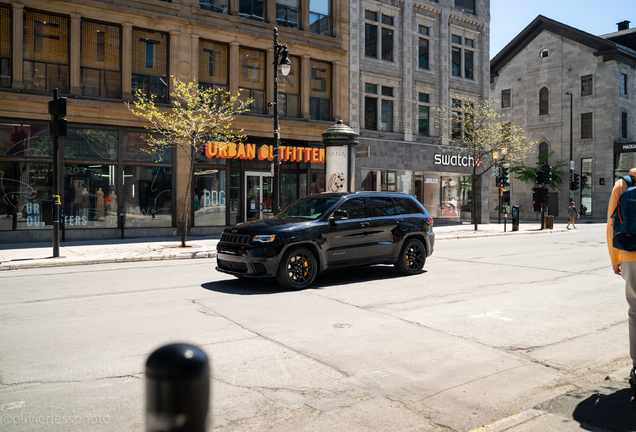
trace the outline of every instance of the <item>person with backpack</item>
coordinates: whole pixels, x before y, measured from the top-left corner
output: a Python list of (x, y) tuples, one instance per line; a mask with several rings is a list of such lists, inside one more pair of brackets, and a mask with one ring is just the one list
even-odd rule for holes
[(623, 277), (626, 283), (626, 298), (629, 306), (628, 315), (630, 354), (633, 364), (629, 379), (631, 387), (636, 391), (636, 232), (631, 232), (636, 226), (636, 204), (633, 199), (636, 194), (636, 168), (629, 169), (629, 175), (618, 180), (614, 185), (608, 205), (607, 232), (607, 244), (614, 273)]
[(568, 230), (571, 223), (576, 230), (575, 221), (575, 217), (579, 219), (580, 216), (575, 206), (575, 204), (572, 200), (571, 204), (568, 209), (568, 214), (569, 220), (567, 225), (566, 227)]

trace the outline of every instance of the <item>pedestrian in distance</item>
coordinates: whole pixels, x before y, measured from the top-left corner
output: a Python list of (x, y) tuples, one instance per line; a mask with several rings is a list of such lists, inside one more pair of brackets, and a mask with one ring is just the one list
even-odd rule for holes
[[(607, 243), (612, 266), (614, 273), (623, 277), (626, 283), (625, 288), (628, 305), (628, 325), (629, 331), (630, 353), (633, 365), (630, 375), (630, 384), (636, 391), (636, 251), (628, 251), (621, 245), (621, 249), (614, 247), (614, 224), (613, 215), (618, 205), (621, 194), (628, 188), (627, 181), (622, 178), (615, 183), (612, 191), (608, 207), (607, 230)], [(636, 212), (632, 211), (620, 211), (621, 217), (620, 224), (628, 224), (631, 222), (627, 219), (636, 217)], [(632, 185), (636, 179), (636, 168), (631, 168), (629, 174), (632, 178)]]
[(575, 202), (571, 202), (571, 204), (568, 209), (568, 214), (569, 220), (567, 225), (566, 227), (568, 230), (571, 223), (576, 230), (575, 222), (575, 218), (580, 218), (580, 216), (575, 206)]

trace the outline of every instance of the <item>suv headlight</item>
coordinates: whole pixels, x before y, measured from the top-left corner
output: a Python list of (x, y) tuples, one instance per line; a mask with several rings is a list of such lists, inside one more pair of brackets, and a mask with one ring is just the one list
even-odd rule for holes
[(268, 243), (273, 242), (276, 236), (277, 235), (255, 235), (252, 240), (253, 242), (260, 243)]

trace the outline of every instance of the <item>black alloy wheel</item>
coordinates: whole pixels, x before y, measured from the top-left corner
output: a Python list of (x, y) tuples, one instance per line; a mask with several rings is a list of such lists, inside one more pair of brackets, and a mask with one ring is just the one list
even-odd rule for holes
[(403, 247), (397, 262), (395, 264), (396, 269), (401, 273), (405, 275), (411, 275), (419, 273), (424, 267), (426, 255), (425, 254), (425, 248), (421, 241), (416, 239), (407, 240)]
[(300, 247), (292, 249), (286, 253), (280, 264), (277, 274), (276, 279), (279, 284), (284, 287), (295, 290), (299, 289), (303, 289), (310, 285), (314, 280), (317, 274), (317, 261), (313, 253), (307, 248)]

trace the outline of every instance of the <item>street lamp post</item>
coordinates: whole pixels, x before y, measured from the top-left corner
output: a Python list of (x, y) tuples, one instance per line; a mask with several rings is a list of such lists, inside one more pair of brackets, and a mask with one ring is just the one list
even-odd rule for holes
[(281, 75), (287, 76), (291, 69), (291, 63), (288, 57), (287, 44), (278, 44), (278, 31), (276, 27), (274, 29), (274, 101), (269, 103), (268, 106), (274, 106), (274, 153), (273, 157), (274, 171), (274, 177), (273, 184), (274, 192), (273, 207), (272, 209), (274, 214), (280, 210), (280, 179), (279, 154), (280, 136), (279, 123), (278, 100), (278, 70), (280, 66)]

